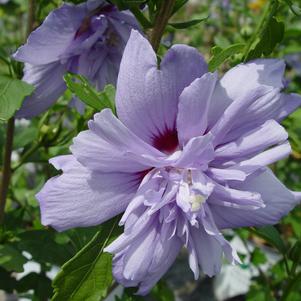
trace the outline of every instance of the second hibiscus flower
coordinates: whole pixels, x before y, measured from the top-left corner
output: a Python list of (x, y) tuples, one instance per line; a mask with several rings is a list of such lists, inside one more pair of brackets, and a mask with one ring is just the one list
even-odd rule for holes
[(31, 33), (26, 44), (18, 49), (14, 56), (15, 59), (25, 63), (24, 76), (25, 81), (35, 86), (35, 91), (32, 96), (26, 98), (16, 117), (30, 118), (46, 110), (62, 95), (66, 88), (63, 77), (66, 72), (78, 73), (85, 76), (95, 85), (98, 90), (102, 90), (106, 84), (115, 84), (117, 79), (121, 57), (132, 28), (138, 29), (139, 25), (133, 15), (127, 11), (119, 12), (115, 6), (103, 0), (90, 0), (79, 5), (65, 4), (50, 13), (41, 26)]

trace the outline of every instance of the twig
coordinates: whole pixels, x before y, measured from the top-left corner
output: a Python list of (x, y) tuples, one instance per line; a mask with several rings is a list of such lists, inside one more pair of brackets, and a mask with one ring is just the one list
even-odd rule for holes
[(35, 0), (28, 0), (28, 14), (27, 25), (27, 29), (26, 36), (28, 37), (34, 28), (35, 18)]
[(14, 126), (14, 117), (11, 117), (7, 123), (6, 140), (4, 152), (4, 157), (2, 175), (2, 179), (0, 189), (0, 225), (3, 224), (4, 220), (4, 214), (9, 184), (10, 180), (11, 170), (11, 155), (13, 146)]
[(150, 38), (150, 42), (153, 47), (153, 48), (157, 53), (160, 43), (161, 39), (164, 33), (165, 28), (172, 13), (175, 4), (175, 0), (164, 0), (161, 5), (160, 9), (155, 19), (153, 30), (151, 31)]

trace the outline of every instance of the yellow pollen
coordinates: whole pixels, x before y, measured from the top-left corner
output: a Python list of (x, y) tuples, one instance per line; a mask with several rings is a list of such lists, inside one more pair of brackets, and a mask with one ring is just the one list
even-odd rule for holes
[(199, 210), (204, 202), (206, 201), (206, 197), (202, 196), (204, 195), (197, 194), (195, 195), (191, 195), (190, 198), (189, 203), (190, 201), (191, 206), (191, 210), (194, 212)]

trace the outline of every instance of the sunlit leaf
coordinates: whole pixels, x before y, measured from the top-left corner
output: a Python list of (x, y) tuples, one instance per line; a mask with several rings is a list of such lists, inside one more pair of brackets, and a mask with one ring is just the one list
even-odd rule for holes
[(115, 97), (115, 88), (111, 85), (107, 85), (104, 90), (105, 91), (100, 92), (96, 91), (94, 87), (92, 87), (88, 80), (84, 77), (80, 75), (68, 73), (63, 77), (66, 83), (71, 92), (75, 94), (78, 98), (86, 104), (100, 112), (103, 108), (111, 108), (114, 113), (115, 111), (114, 99)]
[(176, 29), (185, 29), (196, 25), (208, 19), (208, 17), (205, 18), (192, 20), (184, 22), (173, 23), (169, 23), (169, 25)]
[(63, 300), (78, 301), (86, 300), (89, 301), (98, 301), (107, 294), (106, 293), (112, 282), (112, 258), (111, 254), (105, 253), (103, 251), (106, 245), (111, 241), (116, 238), (120, 231), (120, 229), (117, 225), (116, 219), (107, 223), (102, 225), (100, 230), (88, 244), (82, 249), (70, 260), (65, 264), (63, 266), (61, 271), (54, 280), (53, 283), (55, 294), (52, 300), (57, 301)]
[(224, 49), (214, 47), (212, 51), (213, 55), (210, 60), (208, 64), (209, 66), (209, 71), (213, 71), (215, 70), (223, 63), (229, 58), (233, 55), (242, 51), (245, 45), (241, 43), (237, 43), (239, 44), (234, 44)]

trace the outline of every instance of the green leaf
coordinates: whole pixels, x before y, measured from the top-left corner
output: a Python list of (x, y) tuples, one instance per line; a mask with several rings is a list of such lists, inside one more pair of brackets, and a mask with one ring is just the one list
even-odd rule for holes
[(130, 9), (134, 7), (139, 7), (140, 5), (145, 3), (145, 0), (111, 0), (111, 2), (117, 6), (119, 10), (123, 10)]
[(263, 227), (255, 229), (251, 228), (251, 231), (258, 236), (262, 237), (264, 239), (277, 249), (283, 254), (287, 253), (286, 252), (286, 247), (278, 231), (275, 227), (271, 226), (267, 226)]
[(219, 46), (215, 46), (211, 49), (211, 53), (215, 56), (216, 56), (222, 52), (223, 50), (223, 48)]
[(66, 246), (57, 244), (55, 241), (55, 234), (48, 230), (33, 230), (27, 231), (19, 234), (20, 241), (18, 244), (18, 249), (26, 251), (31, 254), (34, 260), (40, 263), (50, 263), (58, 265), (61, 265), (72, 256)]
[(139, 22), (142, 25), (144, 29), (148, 29), (152, 27), (152, 23), (145, 17), (143, 13), (138, 6), (134, 6), (130, 8), (131, 11)]
[(20, 80), (11, 78), (6, 76), (0, 76), (0, 120), (6, 121), (13, 116), (16, 111), (20, 108), (25, 97), (30, 95), (34, 91), (34, 87)]
[(172, 14), (174, 14), (186, 4), (189, 0), (176, 0), (176, 2), (174, 6)]
[(84, 77), (80, 75), (68, 73), (64, 77), (66, 84), (70, 91), (74, 94), (82, 101), (89, 106), (93, 108), (98, 111), (100, 111), (105, 108), (110, 108), (114, 113), (115, 111), (114, 99), (115, 95), (115, 88), (111, 85), (106, 86), (103, 92), (97, 92), (90, 84), (88, 80)]
[(301, 272), (299, 272), (294, 278), (290, 280), (284, 291), (281, 299), (280, 300), (282, 301), (293, 300), (289, 298), (292, 293), (294, 293), (295, 290), (299, 289), (301, 280)]
[(14, 145), (14, 149), (22, 148), (26, 146), (28, 144), (34, 142), (32, 141), (38, 137), (39, 130), (37, 126), (33, 124), (31, 124), (25, 127), (23, 126), (16, 126), (15, 129), (14, 139), (13, 143)]
[(208, 64), (209, 68), (209, 71), (213, 71), (217, 69), (220, 65), (233, 55), (240, 52), (244, 49), (245, 45), (241, 43), (237, 43), (239, 44), (234, 44), (230, 46), (225, 49), (221, 50), (219, 46), (219, 48), (214, 47), (212, 50), (213, 55)]
[(265, 255), (260, 249), (256, 247), (253, 251), (251, 257), (251, 262), (256, 266), (258, 266), (265, 263), (267, 260), (266, 256)]
[(123, 0), (125, 4), (126, 3), (128, 5), (138, 5), (138, 6), (146, 2), (144, 1), (146, 0)]
[(65, 237), (65, 241), (70, 242), (71, 240), (74, 253), (73, 255), (74, 255), (84, 247), (95, 235), (99, 230), (99, 226), (95, 226), (91, 227), (79, 228), (71, 229), (62, 233), (56, 233), (56, 242), (60, 241), (60, 236), (64, 236)]
[(0, 280), (1, 278), (0, 285), (0, 289), (11, 293), (15, 290), (17, 283), (16, 279), (11, 275), (11, 273), (0, 267)]
[(294, 245), (290, 250), (288, 254), (288, 258), (295, 262), (296, 263), (297, 263), (301, 262), (301, 241), (297, 241)]
[(251, 288), (248, 293), (246, 299), (248, 301), (267, 301), (266, 296), (266, 295), (265, 291), (260, 288), (251, 287)]
[(30, 290), (34, 290), (34, 294), (38, 299), (39, 300), (48, 300), (51, 296), (52, 292), (51, 281), (49, 278), (42, 274), (39, 274), (32, 272), (20, 279), (20, 280), (17, 284), (16, 288), (19, 293), (22, 292), (26, 292)]
[(205, 18), (192, 20), (190, 21), (174, 23), (169, 23), (169, 25), (176, 29), (185, 29), (196, 25), (208, 19), (208, 17)]
[(124, 0), (111, 0), (111, 2), (117, 6), (119, 10), (124, 10), (128, 9), (128, 6), (126, 5)]
[(8, 245), (0, 245), (0, 266), (7, 270), (8, 271), (22, 272), (24, 271), (23, 266), (27, 261), (27, 259), (22, 255), (20, 251), (12, 246)]
[[(137, 292), (137, 288), (125, 288), (121, 297), (117, 296), (115, 297), (115, 301), (144, 301), (146, 300), (142, 297), (134, 294)], [(156, 301), (158, 301), (157, 299)]]
[(260, 57), (263, 55), (266, 56), (270, 55), (273, 51), (277, 44), (281, 42), (284, 36), (284, 23), (280, 21), (277, 20), (276, 17), (272, 17), (268, 22), (260, 37), (257, 39), (251, 48), (251, 50), (248, 55), (247, 60), (249, 60)]
[(162, 280), (160, 280), (152, 290), (151, 293), (151, 295), (153, 295), (157, 301), (174, 301), (175, 299), (175, 297), (173, 291), (168, 287), (167, 283)]
[(298, 5), (292, 4), (294, 3), (290, 0), (284, 0), (290, 8), (293, 13), (297, 16), (301, 16), (301, 9)]
[(111, 268), (112, 255), (103, 252), (106, 245), (116, 238), (122, 228), (117, 227), (116, 219), (114, 220), (102, 225), (100, 230), (88, 244), (82, 249), (70, 260), (65, 264), (63, 266), (61, 271), (54, 280), (53, 283), (55, 294), (52, 300), (55, 301), (65, 300), (74, 301), (80, 301), (84, 300), (89, 301), (97, 301), (106, 296), (107, 291), (112, 282), (112, 273)]
[(114, 86), (112, 85), (106, 85), (103, 91), (99, 93), (100, 102), (104, 104), (105, 106), (102, 108), (108, 107), (106, 108), (111, 108), (114, 114), (116, 114), (116, 110), (114, 101), (115, 99), (115, 95), (116, 91)]

